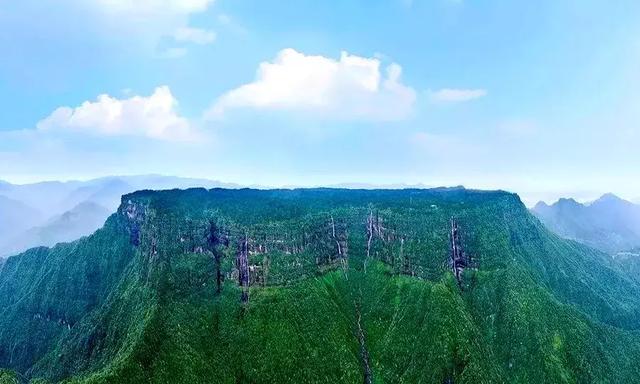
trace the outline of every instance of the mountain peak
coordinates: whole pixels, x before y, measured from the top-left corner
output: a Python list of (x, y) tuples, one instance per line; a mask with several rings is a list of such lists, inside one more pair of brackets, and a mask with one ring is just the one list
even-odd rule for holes
[(625, 200), (612, 193), (605, 193), (599, 198), (594, 202), (611, 202), (616, 201), (620, 202), (621, 201), (625, 201)]
[(548, 205), (545, 201), (539, 201), (539, 202), (535, 204), (535, 205), (531, 210), (534, 212), (540, 213), (548, 211), (551, 207), (552, 206)]
[(640, 245), (640, 207), (611, 193), (606, 193), (593, 202), (583, 204), (571, 198), (562, 198), (549, 207), (540, 202), (531, 210), (545, 225), (560, 236), (576, 240), (606, 252), (613, 253), (628, 250)]
[(561, 198), (554, 204), (552, 205), (557, 206), (581, 206), (584, 204), (579, 203), (579, 202), (572, 198)]

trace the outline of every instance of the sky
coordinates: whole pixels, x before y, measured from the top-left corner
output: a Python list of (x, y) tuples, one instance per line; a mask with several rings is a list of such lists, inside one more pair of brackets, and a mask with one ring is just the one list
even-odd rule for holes
[(527, 205), (568, 195), (584, 201), (609, 191), (631, 200), (640, 198), (640, 1), (561, 0), (520, 1), (504, 0), (353, 0), (349, 1), (283, 0), (0, 0), (0, 179), (18, 183), (152, 173), (207, 178), (249, 185), (282, 186), (313, 186), (345, 183), (453, 185), (518, 192)]

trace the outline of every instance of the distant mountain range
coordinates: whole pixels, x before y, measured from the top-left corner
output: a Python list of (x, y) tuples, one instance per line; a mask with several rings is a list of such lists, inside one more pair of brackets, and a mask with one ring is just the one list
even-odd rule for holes
[(39, 223), (43, 218), (42, 212), (20, 201), (0, 195), (0, 237), (11, 237)]
[(563, 198), (551, 205), (540, 202), (532, 209), (532, 213), (538, 217), (547, 227), (562, 237), (575, 240), (612, 254), (638, 249), (640, 245), (640, 206), (611, 194), (605, 194), (594, 202), (586, 204), (581, 203), (569, 198)]
[(22, 251), (35, 246), (52, 246), (61, 242), (69, 242), (90, 234), (103, 225), (107, 217), (113, 212), (99, 204), (89, 201), (85, 201), (68, 211), (60, 215), (55, 216), (42, 225), (28, 229), (5, 242), (2, 249), (0, 249), (0, 253), (7, 255), (16, 254)]
[(73, 181), (63, 182), (55, 181), (18, 185), (0, 181), (0, 257), (12, 255), (36, 246), (50, 246), (60, 242), (68, 242), (90, 234), (102, 226), (107, 217), (114, 212), (120, 203), (121, 196), (138, 190), (149, 189), (159, 190), (196, 187), (215, 188), (215, 187), (238, 188), (239, 185), (204, 179), (185, 178), (155, 175), (141, 175), (139, 176), (114, 176), (82, 181)]

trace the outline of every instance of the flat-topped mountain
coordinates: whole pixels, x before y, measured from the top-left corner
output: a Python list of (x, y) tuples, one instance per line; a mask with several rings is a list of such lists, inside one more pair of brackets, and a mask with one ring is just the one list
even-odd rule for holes
[(607, 255), (550, 233), (527, 210), (515, 194), (457, 189), (423, 190), (344, 190), (336, 189), (250, 190), (203, 189), (137, 192), (123, 196), (121, 206), (96, 233), (72, 243), (36, 248), (7, 259), (0, 272), (0, 366), (19, 372), (19, 377), (74, 383), (277, 383), (378, 382), (481, 383), (640, 382), (637, 365), (640, 355), (640, 283), (617, 268)]

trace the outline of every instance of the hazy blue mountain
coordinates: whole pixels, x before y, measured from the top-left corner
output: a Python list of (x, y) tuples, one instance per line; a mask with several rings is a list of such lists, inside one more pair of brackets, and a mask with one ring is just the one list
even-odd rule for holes
[(33, 246), (52, 245), (59, 241), (70, 241), (91, 233), (101, 226), (109, 213), (114, 212), (118, 206), (122, 195), (139, 190), (151, 189), (157, 190), (198, 187), (213, 188), (218, 187), (235, 188), (240, 186), (213, 180), (153, 175), (135, 175), (133, 176), (112, 176), (83, 181), (51, 181), (19, 185), (0, 181), (0, 243), (0, 256), (23, 251)]
[[(72, 191), (60, 202), (63, 207), (76, 207), (80, 202), (91, 201), (113, 210), (114, 204), (113, 200), (115, 199), (119, 200), (120, 196), (130, 191), (133, 187), (120, 179), (116, 179), (111, 181), (102, 181), (80, 186)], [(115, 203), (117, 207), (117, 201)]]
[(51, 181), (28, 184), (14, 184), (6, 183), (0, 184), (0, 195), (22, 202), (41, 211), (46, 218), (65, 212), (86, 200), (94, 201), (110, 209), (115, 210), (119, 203), (119, 199), (122, 194), (129, 193), (137, 190), (148, 189), (161, 190), (165, 189), (198, 187), (213, 188), (218, 187), (235, 188), (239, 185), (220, 182), (213, 180), (154, 175), (136, 175), (132, 176), (112, 176), (82, 181)]
[(55, 214), (61, 213), (73, 207), (75, 204), (65, 205), (61, 204), (73, 191), (82, 186), (81, 182), (70, 181), (70, 182), (49, 181), (30, 184), (5, 184), (0, 190), (0, 195), (19, 201), (42, 212), (45, 220)]
[(36, 209), (20, 201), (5, 197), (0, 195), (0, 238), (14, 235), (37, 224), (42, 220), (43, 214)]
[(0, 256), (5, 256), (15, 254), (36, 246), (52, 246), (58, 243), (65, 242), (69, 242), (90, 234), (102, 226), (112, 211), (100, 205), (90, 201), (86, 201), (79, 204), (72, 209), (51, 219), (43, 225), (31, 228), (16, 236), (7, 240), (4, 244), (0, 244)]
[(418, 189), (433, 188), (433, 186), (429, 186), (425, 184), (421, 183), (416, 184), (398, 183), (385, 184), (363, 183), (352, 182), (350, 183), (340, 183), (327, 186), (333, 188), (358, 189)]
[(121, 196), (134, 190), (139, 189), (119, 178), (112, 179), (103, 179), (98, 182), (82, 186), (72, 192), (63, 202), (65, 206), (75, 206), (80, 203), (88, 201), (93, 202), (113, 211), (117, 208)]
[(615, 253), (632, 249), (640, 246), (640, 206), (620, 198), (612, 194), (605, 194), (594, 202), (587, 204), (583, 204), (571, 199), (561, 199), (550, 206), (541, 201), (531, 210), (547, 227), (561, 236), (578, 241), (610, 253)]
[(157, 175), (138, 175), (134, 176), (120, 176), (103, 178), (108, 181), (115, 179), (119, 179), (135, 187), (135, 190), (146, 189), (162, 190), (180, 188), (178, 189), (183, 189), (195, 187), (212, 188), (241, 188), (245, 186), (233, 183), (227, 183), (216, 180), (180, 177)]

